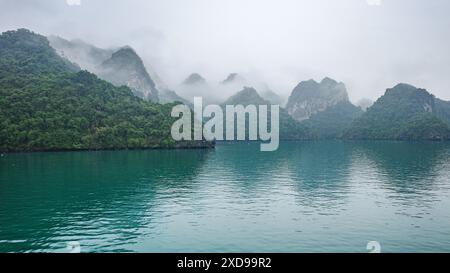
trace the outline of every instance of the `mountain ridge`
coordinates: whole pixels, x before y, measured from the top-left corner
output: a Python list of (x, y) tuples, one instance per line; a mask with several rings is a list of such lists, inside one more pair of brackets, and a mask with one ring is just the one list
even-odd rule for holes
[(25, 29), (5, 32), (0, 35), (0, 152), (24, 152), (49, 151), (123, 149), (158, 148), (206, 148), (213, 147), (214, 143), (204, 142), (175, 142), (171, 136), (171, 126), (175, 120), (171, 115), (172, 105), (162, 105), (143, 100), (135, 96), (129, 88), (124, 86), (117, 87), (89, 72), (78, 68), (60, 56), (45, 37)]
[[(136, 96), (154, 101), (163, 103), (182, 102), (189, 102), (181, 97), (174, 91), (167, 88), (161, 81), (155, 72), (151, 74), (136, 51), (131, 46), (125, 46), (117, 48), (109, 48), (107, 49), (101, 48), (79, 39), (68, 40), (51, 34), (48, 38), (52, 47), (55, 48), (59, 55), (70, 60), (75, 63), (79, 64), (82, 69), (85, 69), (95, 74), (101, 78), (115, 84), (117, 86), (124, 85), (130, 87)], [(124, 59), (117, 65), (115, 65), (117, 54), (127, 55), (127, 50), (129, 59)], [(127, 66), (129, 70), (123, 71), (123, 66)]]
[(193, 85), (206, 84), (206, 80), (200, 74), (196, 73), (193, 73), (189, 75), (183, 82), (184, 85)]
[(357, 119), (345, 133), (344, 137), (348, 139), (372, 139), (419, 140), (442, 140), (450, 139), (450, 125), (439, 117), (436, 108), (436, 97), (424, 89), (418, 88), (408, 84), (402, 83), (386, 90), (385, 94), (376, 101), (361, 117)]

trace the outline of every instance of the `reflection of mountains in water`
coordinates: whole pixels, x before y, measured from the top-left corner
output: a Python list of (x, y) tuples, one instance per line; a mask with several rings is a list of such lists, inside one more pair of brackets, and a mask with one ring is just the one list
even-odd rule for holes
[[(281, 211), (296, 211), (307, 214), (316, 212), (338, 215), (348, 205), (355, 201), (352, 197), (355, 191), (381, 192), (387, 203), (408, 200), (408, 205), (427, 206), (440, 186), (440, 180), (449, 169), (450, 144), (443, 142), (357, 142), (331, 141), (306, 141), (302, 142), (282, 142), (278, 151), (270, 153), (260, 152), (258, 143), (227, 143), (218, 145), (216, 150), (172, 150), (54, 153), (9, 155), (0, 159), (0, 179), (4, 195), (11, 200), (2, 204), (0, 222), (9, 223), (9, 227), (26, 227), (20, 235), (29, 238), (53, 238), (55, 245), (69, 237), (71, 241), (83, 240), (84, 249), (94, 251), (98, 246), (88, 240), (92, 237), (102, 241), (102, 250), (120, 250), (118, 243), (138, 240), (144, 230), (148, 231), (172, 217), (171, 213), (201, 213), (203, 209), (206, 215), (214, 211), (216, 203), (227, 206), (227, 210), (242, 209), (241, 204), (253, 215), (262, 215), (274, 206)], [(36, 250), (42, 246), (42, 242), (33, 240), (8, 246), (7, 251)], [(64, 245), (50, 246), (61, 250)], [(1, 229), (0, 236), (7, 235)], [(32, 237), (37, 231), (41, 235)]]
[(419, 194), (425, 191), (431, 191), (436, 189), (436, 179), (441, 173), (440, 171), (449, 163), (448, 159), (450, 155), (450, 144), (447, 142), (413, 142), (391, 141), (375, 141), (373, 142), (352, 142), (357, 149), (357, 151), (371, 160), (381, 174), (387, 179), (388, 187), (402, 194)]
[[(440, 176), (450, 154), (450, 144), (443, 142), (356, 142), (334, 141), (306, 141), (302, 142), (282, 142), (278, 151), (270, 153), (259, 153), (258, 143), (231, 143), (218, 145), (218, 150), (207, 164), (206, 172), (213, 166), (220, 166), (222, 172), (227, 174), (226, 180), (234, 186), (237, 191), (246, 193), (248, 197), (257, 197), (263, 194), (270, 195), (270, 190), (278, 190), (284, 187), (293, 187), (302, 201), (314, 206), (323, 204), (334, 205), (342, 204), (345, 200), (355, 182), (360, 183), (370, 183), (359, 176), (362, 174), (378, 185), (385, 189), (392, 190), (404, 197), (417, 198), (425, 191), (432, 191), (436, 189), (436, 179)], [(418, 196), (408, 196), (415, 193)]]
[[(10, 156), (6, 158), (8, 164), (0, 164), (1, 175), (0, 180), (14, 182), (14, 195), (19, 196), (29, 196), (31, 190), (33, 198), (17, 198), (17, 202), (5, 202), (2, 207), (8, 214), (0, 214), (0, 222), (8, 222), (11, 226), (25, 227), (30, 239), (33, 233), (38, 232), (45, 238), (63, 236), (75, 240), (83, 240), (83, 247), (102, 247), (103, 251), (109, 246), (88, 245), (90, 236), (98, 238), (96, 227), (108, 231), (102, 235), (116, 252), (118, 248), (113, 242), (134, 238), (142, 234), (138, 230), (158, 219), (158, 206), (170, 205), (178, 196), (182, 196), (185, 192), (193, 192), (195, 187), (195, 178), (200, 171), (210, 151), (206, 150), (137, 150), (130, 151), (81, 152), (63, 153), (50, 153)], [(41, 243), (28, 241), (21, 244), (14, 244), (12, 251), (38, 248)], [(63, 249), (65, 245), (55, 247)], [(46, 219), (45, 223), (38, 220)], [(77, 237), (82, 234), (82, 238)]]
[(342, 199), (342, 189), (348, 181), (347, 176), (351, 163), (353, 149), (351, 144), (333, 141), (326, 142), (305, 141), (307, 142), (281, 142), (278, 151), (266, 153), (259, 152), (259, 144), (255, 142), (226, 143), (218, 145), (214, 154), (206, 166), (219, 165), (227, 175), (226, 180), (234, 187), (237, 192), (244, 193), (249, 198), (261, 197), (270, 198), (271, 192), (290, 191), (293, 187), (297, 194), (318, 203), (320, 199), (314, 200), (314, 196), (330, 201)]

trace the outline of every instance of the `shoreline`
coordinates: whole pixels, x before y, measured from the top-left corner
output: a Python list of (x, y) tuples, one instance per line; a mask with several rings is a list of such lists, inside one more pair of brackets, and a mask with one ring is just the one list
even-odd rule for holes
[(149, 150), (198, 150), (215, 149), (215, 142), (213, 143), (206, 142), (202, 142), (203, 145), (195, 145), (187, 146), (175, 145), (171, 147), (162, 147), (164, 146), (156, 147), (148, 147), (126, 148), (107, 148), (91, 149), (87, 148), (77, 149), (76, 148), (72, 149), (41, 149), (33, 150), (11, 151), (0, 151), (0, 156), (4, 156), (8, 154), (23, 154), (46, 153), (54, 153), (77, 152), (90, 152), (113, 151), (126, 151)]
[[(119, 148), (81, 149), (47, 149), (15, 151), (0, 151), (0, 157), (10, 154), (24, 154), (45, 153), (84, 152), (90, 152), (113, 151), (127, 151), (150, 150), (202, 150), (215, 149), (217, 145), (228, 145), (244, 143), (259, 143), (262, 141), (217, 141), (213, 142), (201, 142), (205, 145), (197, 145), (187, 146), (177, 145), (170, 147), (149, 147), (127, 148)], [(280, 143), (287, 142), (306, 142), (304, 143), (313, 142), (339, 142), (352, 143), (385, 142), (412, 143), (450, 143), (450, 140), (446, 139), (440, 140), (433, 139), (415, 140), (382, 139), (301, 139), (297, 140), (280, 140)]]

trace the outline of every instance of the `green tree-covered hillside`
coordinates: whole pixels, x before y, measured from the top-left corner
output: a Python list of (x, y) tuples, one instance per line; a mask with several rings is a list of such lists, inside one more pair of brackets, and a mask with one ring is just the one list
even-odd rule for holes
[(400, 84), (386, 91), (385, 95), (380, 98), (367, 112), (353, 123), (350, 129), (346, 132), (344, 137), (350, 139), (386, 139), (409, 140), (435, 140), (450, 139), (450, 128), (449, 124), (439, 118), (435, 103), (435, 97), (423, 89), (419, 89), (407, 84)]
[(174, 120), (170, 116), (172, 105), (161, 105), (145, 101), (134, 96), (128, 87), (116, 87), (88, 72), (79, 70), (77, 66), (58, 56), (45, 37), (23, 29), (6, 32), (0, 35), (0, 152), (94, 149), (159, 148), (212, 146), (210, 143), (191, 142), (187, 143), (175, 143), (170, 134), (170, 129)]

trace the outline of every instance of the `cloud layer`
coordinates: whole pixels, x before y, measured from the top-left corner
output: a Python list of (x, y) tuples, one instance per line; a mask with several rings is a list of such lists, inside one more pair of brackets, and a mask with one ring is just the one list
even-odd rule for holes
[[(24, 27), (46, 34), (54, 34), (69, 38), (80, 38), (103, 47), (117, 46), (127, 44), (133, 46), (145, 60), (147, 66), (156, 71), (169, 86), (176, 86), (191, 73), (198, 72), (210, 81), (218, 82), (234, 71), (266, 84), (274, 91), (287, 96), (299, 81), (314, 78), (319, 80), (327, 75), (347, 84), (352, 100), (357, 100), (363, 97), (374, 99), (383, 94), (385, 89), (399, 82), (407, 82), (426, 89), (440, 97), (450, 100), (450, 20), (447, 12), (450, 8), (450, 1), (444, 0), (425, 1), (417, 0), (341, 0), (282, 0), (278, 1), (262, 0), (91, 0), (80, 1), (80, 5), (68, 5), (66, 0), (0, 0), (0, 31)], [(72, 4), (79, 1), (70, 0)]]

